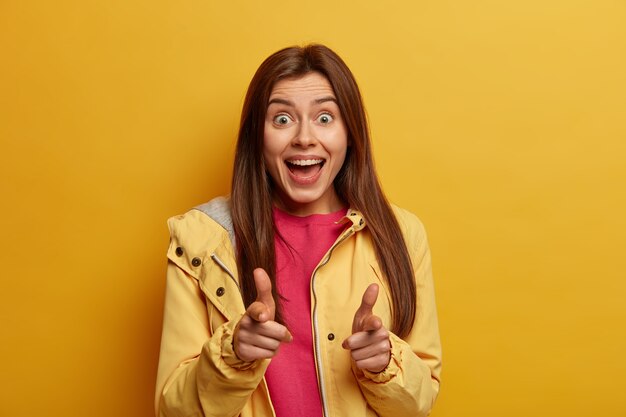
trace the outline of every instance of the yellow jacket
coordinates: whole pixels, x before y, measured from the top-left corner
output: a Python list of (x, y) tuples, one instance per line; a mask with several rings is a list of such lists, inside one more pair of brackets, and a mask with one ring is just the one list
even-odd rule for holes
[[(155, 404), (158, 416), (231, 416), (254, 417), (275, 416), (264, 377), (269, 360), (247, 363), (237, 359), (232, 346), (233, 330), (245, 310), (239, 288), (228, 199), (219, 198), (168, 221), (171, 237), (169, 249), (163, 328)], [(374, 311), (390, 329), (390, 295), (378, 265), (366, 221), (358, 211), (349, 210), (343, 220), (349, 225), (318, 265), (311, 282), (312, 318), (318, 378), (325, 416), (366, 416), (413, 417), (426, 416), (430, 411), (439, 391), (441, 351), (431, 269), (431, 258), (423, 226), (415, 216), (404, 210), (393, 207), (412, 258), (417, 288), (417, 314), (413, 329), (404, 341), (391, 333), (391, 360), (387, 369), (377, 374), (361, 371), (352, 366), (350, 353), (340, 345), (351, 333), (352, 319), (361, 302), (362, 294), (370, 283), (378, 283), (381, 289)]]

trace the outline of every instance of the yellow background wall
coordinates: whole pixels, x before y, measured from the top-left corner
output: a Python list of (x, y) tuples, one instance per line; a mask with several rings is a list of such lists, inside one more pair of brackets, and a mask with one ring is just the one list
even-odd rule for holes
[(166, 1), (4, 0), (0, 1), (0, 179), (1, 183), (0, 416), (151, 416), (163, 300), (167, 218), (229, 190), (231, 162), (239, 112), (248, 81), (263, 58), (283, 46), (314, 41), (327, 43), (344, 57), (360, 82), (369, 112), (379, 173), (391, 200), (417, 213), (427, 225), (433, 251), (444, 352), (444, 383), (433, 417), (625, 416), (626, 340), (626, 3), (621, 0), (434, 1), (266, 2)]

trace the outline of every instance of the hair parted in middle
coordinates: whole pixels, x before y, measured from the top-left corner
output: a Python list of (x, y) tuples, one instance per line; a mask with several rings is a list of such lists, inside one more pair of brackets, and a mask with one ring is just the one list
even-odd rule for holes
[(333, 88), (341, 115), (345, 123), (348, 135), (348, 147), (344, 163), (334, 181), (334, 187), (340, 199), (363, 214), (375, 248), (377, 259), (390, 290), (392, 302), (392, 325), (390, 330), (400, 337), (408, 336), (416, 314), (416, 291), (412, 265), (404, 239), (394, 213), (383, 192), (376, 174), (371, 150), (369, 130), (361, 95), (354, 76), (341, 58), (328, 47), (316, 43), (302, 47), (289, 47), (272, 54), (261, 64), (251, 81), (244, 101), (235, 156), (231, 195), (233, 224), (235, 230), (238, 271), (245, 307), (249, 306), (256, 298), (256, 289), (253, 276), (253, 270), (260, 267), (266, 270), (272, 282), (272, 290), (276, 305), (276, 321), (283, 323), (280, 305), (280, 298), (276, 291), (276, 267), (274, 243), (275, 228), (272, 215), (273, 197), (273, 187), (272, 180), (266, 170), (263, 155), (264, 124), (270, 96), (275, 83), (283, 79), (301, 77), (312, 72), (316, 72), (326, 77)]

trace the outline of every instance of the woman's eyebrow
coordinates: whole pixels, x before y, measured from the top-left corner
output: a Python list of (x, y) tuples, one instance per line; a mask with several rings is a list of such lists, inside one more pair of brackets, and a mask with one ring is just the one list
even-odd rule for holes
[(268, 103), (268, 106), (274, 103), (281, 104), (282, 104), (293, 107), (294, 105), (294, 103), (288, 100), (279, 98), (272, 98), (274, 99), (270, 99)]
[(327, 96), (315, 100), (313, 101), (317, 104), (320, 104), (331, 101), (337, 103), (337, 101), (335, 97), (331, 96)]
[[(268, 101), (268, 106), (275, 103), (276, 104), (281, 104), (293, 107), (296, 105), (291, 101), (286, 99), (278, 98), (273, 98)], [(337, 101), (335, 97), (331, 96), (326, 96), (314, 100), (313, 103), (317, 104), (321, 104), (327, 102), (333, 102), (337, 103)]]

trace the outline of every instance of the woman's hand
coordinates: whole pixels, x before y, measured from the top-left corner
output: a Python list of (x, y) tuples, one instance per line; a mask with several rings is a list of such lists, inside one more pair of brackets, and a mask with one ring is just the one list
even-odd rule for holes
[(259, 359), (272, 358), (277, 352), (282, 342), (291, 342), (292, 336), (286, 327), (274, 321), (275, 315), (275, 305), (271, 290), (271, 281), (264, 269), (258, 268), (253, 271), (257, 295), (256, 300), (248, 308), (235, 329), (234, 336), (234, 349), (238, 358), (244, 361), (249, 362)]
[(342, 342), (342, 347), (351, 351), (351, 356), (357, 368), (376, 373), (383, 371), (388, 366), (391, 356), (391, 347), (389, 339), (389, 333), (382, 323), (382, 320), (374, 314), (372, 310), (378, 295), (379, 289), (377, 284), (370, 284), (363, 295), (362, 302), (355, 314), (352, 327), (352, 335)]

